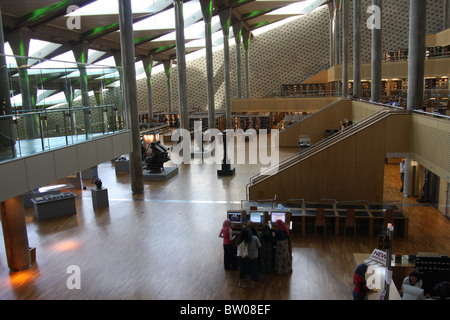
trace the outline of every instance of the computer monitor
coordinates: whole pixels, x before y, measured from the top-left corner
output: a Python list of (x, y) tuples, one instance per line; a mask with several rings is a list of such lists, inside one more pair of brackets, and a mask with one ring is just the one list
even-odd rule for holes
[(265, 223), (265, 212), (263, 211), (251, 211), (249, 212), (250, 220), (251, 222), (256, 225), (260, 225)]
[(232, 225), (241, 224), (242, 222), (243, 215), (243, 211), (228, 211), (227, 213), (227, 217), (231, 222)]
[(271, 223), (275, 225), (277, 220), (282, 220), (284, 224), (285, 222), (286, 224), (286, 216), (287, 216), (286, 212), (282, 211), (272, 211), (271, 214)]

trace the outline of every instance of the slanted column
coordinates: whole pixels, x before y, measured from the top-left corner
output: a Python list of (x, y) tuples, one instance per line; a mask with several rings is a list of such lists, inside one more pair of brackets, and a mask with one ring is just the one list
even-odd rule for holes
[(72, 48), (77, 65), (80, 75), (80, 85), (82, 102), (83, 112), (84, 126), (86, 138), (89, 138), (91, 133), (91, 121), (90, 106), (89, 95), (88, 78), (87, 73), (86, 64), (88, 60), (88, 47), (86, 42), (83, 42), (76, 45)]
[[(334, 4), (333, 26), (334, 32), (333, 30), (334, 40), (334, 65), (341, 65), (341, 1), (343, 0), (333, 0)], [(334, 84), (336, 85), (335, 90), (337, 92), (337, 96), (341, 94), (341, 81), (339, 81)]]
[(0, 203), (1, 219), (4, 240), (8, 265), (9, 269), (13, 272), (15, 272), (27, 269), (31, 266), (31, 258), (25, 219), (23, 208), (22, 196), (18, 196)]
[[(12, 114), (12, 110), (10, 98), (10, 93), (9, 78), (4, 49), (4, 40), (1, 7), (0, 10), (0, 115), (4, 116)], [(11, 129), (12, 122), (12, 117), (2, 117), (0, 120), (0, 158), (13, 158), (16, 156), (15, 145), (15, 138)]]
[(187, 86), (186, 65), (185, 40), (184, 31), (183, 6), (183, 0), (173, 0), (174, 5), (175, 17), (176, 41), (176, 52), (177, 62), (178, 82), (179, 105), (180, 121), (180, 127), (183, 129), (189, 130), (188, 104), (187, 91), (186, 84)]
[(382, 44), (382, 0), (372, 0), (372, 14), (373, 14), (372, 18), (375, 20), (372, 26), (372, 40), (371, 73), (371, 100), (374, 102), (380, 102), (381, 96), (382, 72), (382, 61), (383, 57)]
[(232, 29), (233, 28), (234, 37), (236, 46), (236, 78), (237, 94), (237, 98), (241, 98), (242, 96), (242, 84), (241, 79), (242, 81), (241, 59), (241, 49), (242, 27), (242, 23), (240, 20), (240, 22), (233, 24)]
[(450, 0), (444, 0), (444, 30), (450, 28)]
[(232, 9), (228, 8), (220, 12), (219, 13), (223, 35), (224, 51), (224, 71), (225, 93), (225, 100), (226, 122), (226, 128), (230, 130), (232, 126), (231, 109), (231, 93), (230, 66), (229, 43), (229, 32), (231, 20), (231, 10)]
[(143, 193), (144, 188), (143, 179), (142, 159), (140, 134), (138, 114), (137, 91), (135, 60), (134, 38), (133, 29), (133, 20), (131, 4), (131, 0), (118, 0), (119, 6), (119, 15), (120, 37), (123, 71), (123, 83), (126, 83), (124, 94), (124, 102), (126, 107), (128, 118), (128, 123), (131, 133), (131, 141), (133, 149), (129, 156), (130, 164), (130, 174), (132, 193)]
[[(35, 107), (36, 88), (32, 88), (30, 84), (30, 80), (27, 67), (28, 63), (29, 46), (30, 40), (30, 35), (29, 31), (22, 29), (17, 29), (8, 35), (7, 39), (13, 52), (13, 54), (17, 56), (16, 61), (18, 68), (20, 91), (22, 98), (22, 110), (27, 111), (33, 111)], [(24, 121), (25, 139), (35, 139), (39, 137), (38, 131), (39, 125), (39, 116), (25, 116)]]
[(360, 99), (362, 95), (361, 88), (361, 0), (353, 0), (353, 94), (355, 98)]
[[(70, 130), (71, 131), (67, 130), (71, 135), (75, 135), (77, 134), (76, 121), (75, 113), (73, 111), (73, 101), (74, 97), (73, 88), (69, 81), (65, 81), (63, 84), (63, 88), (62, 89), (64, 93), (65, 97), (68, 106), (69, 112)], [(66, 122), (66, 118), (65, 120), (65, 124)]]
[(152, 77), (151, 79), (153, 60), (153, 56), (149, 56), (142, 59), (144, 67), (144, 69), (146, 74), (146, 78), (148, 98), (148, 105), (149, 123), (150, 127), (152, 125), (153, 117), (153, 112), (152, 91)]
[(347, 97), (349, 92), (348, 91), (349, 80), (348, 71), (348, 62), (349, 56), (348, 58), (349, 50), (349, 25), (348, 2), (350, 0), (342, 0), (342, 6), (343, 22), (342, 24), (343, 34), (342, 69), (342, 77), (343, 81), (342, 90), (342, 96)]
[(329, 14), (330, 24), (330, 67), (334, 66), (335, 65), (334, 56), (334, 1), (329, 1), (327, 5), (328, 5)]
[(208, 128), (212, 129), (216, 127), (215, 122), (215, 116), (214, 93), (214, 75), (213, 64), (212, 41), (212, 33), (211, 22), (212, 16), (213, 0), (200, 0), (205, 28), (205, 34), (206, 66), (207, 80), (208, 120)]
[(170, 59), (163, 63), (167, 79), (168, 99), (168, 112), (171, 113), (172, 111), (172, 81), (171, 77), (172, 71), (172, 60)]
[(249, 52), (250, 40), (251, 34), (249, 30), (244, 30), (242, 34), (243, 42), (245, 53), (245, 59), (246, 79), (246, 98), (250, 98), (250, 82), (249, 77), (250, 79), (249, 57)]
[[(425, 42), (426, 36), (426, 1), (420, 0), (410, 0), (409, 41), (408, 79), (407, 111), (411, 111), (423, 108), (424, 96), (424, 77), (426, 50), (426, 46)], [(412, 167), (410, 158), (405, 158), (404, 188), (403, 191), (405, 196), (410, 196), (412, 193)]]

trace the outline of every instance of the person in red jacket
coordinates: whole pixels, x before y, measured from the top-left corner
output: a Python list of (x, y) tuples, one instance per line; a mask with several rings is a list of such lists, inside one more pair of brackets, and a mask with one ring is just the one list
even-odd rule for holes
[(358, 265), (356, 269), (355, 270), (353, 280), (354, 284), (353, 295), (353, 299), (356, 300), (365, 300), (366, 296), (366, 293), (370, 291), (367, 286), (365, 278), (365, 273), (367, 272), (368, 268), (367, 264), (361, 263), (363, 264)]

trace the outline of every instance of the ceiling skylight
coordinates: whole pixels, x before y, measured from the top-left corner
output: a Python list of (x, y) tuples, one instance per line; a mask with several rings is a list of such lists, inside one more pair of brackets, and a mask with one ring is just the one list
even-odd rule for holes
[(290, 15), (307, 14), (311, 12), (321, 5), (326, 1), (323, 0), (304, 0), (306, 1), (297, 2), (275, 10), (270, 12), (266, 13), (266, 15)]
[[(104, 0), (98, 0), (94, 2), (70, 13), (65, 16), (83, 16), (98, 15), (102, 15), (119, 14), (118, 1)], [(149, 13), (158, 12), (170, 6), (174, 2), (171, 0), (148, 0), (144, 1), (140, 0), (131, 0), (132, 8), (133, 13)]]

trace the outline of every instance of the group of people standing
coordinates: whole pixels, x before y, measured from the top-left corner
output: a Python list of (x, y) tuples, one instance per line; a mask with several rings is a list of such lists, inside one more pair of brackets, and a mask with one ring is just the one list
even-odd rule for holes
[[(224, 268), (227, 270), (233, 269), (235, 270), (239, 269), (239, 277), (238, 286), (242, 288), (246, 288), (246, 279), (248, 275), (253, 283), (260, 280), (259, 269), (263, 273), (270, 273), (274, 271), (279, 274), (289, 274), (292, 270), (292, 263), (288, 245), (289, 237), (289, 230), (281, 220), (276, 221), (275, 231), (273, 233), (268, 225), (263, 226), (261, 232), (258, 232), (251, 221), (239, 232), (234, 232), (231, 227), (231, 220), (225, 220), (219, 235), (223, 239), (224, 257)], [(233, 241), (238, 237), (235, 246)]]

